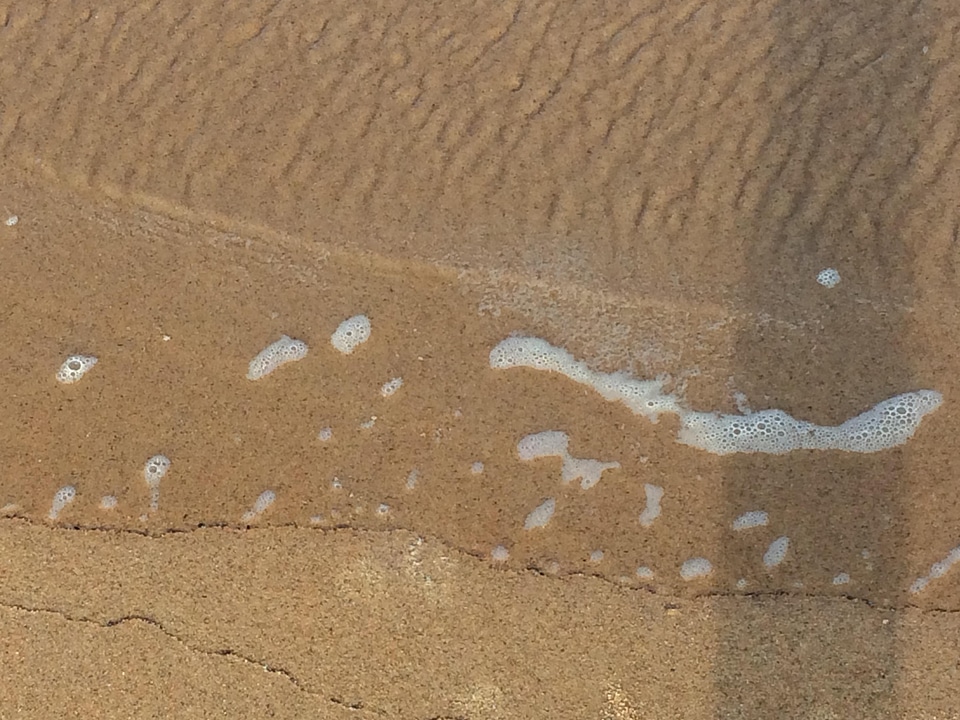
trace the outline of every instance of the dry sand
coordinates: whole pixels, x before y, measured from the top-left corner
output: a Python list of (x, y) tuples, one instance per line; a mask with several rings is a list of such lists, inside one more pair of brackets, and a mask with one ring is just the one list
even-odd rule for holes
[[(960, 262), (960, 10), (948, 2), (516, 3), (99, 3), (58, 2), (9, 2), (0, 9), (0, 218), (18, 217), (0, 228), (0, 557), (0, 719), (69, 717), (712, 718), (960, 718), (960, 568), (911, 593), (910, 585), (959, 544)], [(545, 337), (600, 370), (669, 377), (691, 407), (735, 413), (738, 392), (756, 409), (778, 408), (815, 423), (836, 424), (899, 392), (932, 387), (946, 399), (905, 446), (866, 456), (831, 452), (717, 457), (676, 443), (676, 417), (654, 424), (558, 375), (489, 369), (489, 349), (514, 331)], [(591, 490), (561, 484), (559, 460), (519, 461), (517, 440), (545, 428), (569, 432), (573, 456), (620, 462)], [(309, 356), (254, 384), (244, 378), (249, 359), (284, 332), (309, 343)], [(328, 343), (340, 320), (362, 311), (374, 324), (370, 341), (347, 357)], [(77, 385), (57, 385), (53, 374), (69, 353), (95, 354), (99, 364)], [(141, 468), (157, 452), (173, 460), (154, 513)], [(524, 517), (546, 497), (556, 497), (557, 513), (545, 529), (523, 531)], [(644, 482), (664, 487), (663, 516), (643, 528)], [(770, 571), (760, 561), (770, 541), (784, 534), (792, 540), (785, 563)], [(679, 565), (700, 554), (714, 563), (710, 577), (685, 583)], [(732, 519), (757, 508), (769, 512), (768, 526), (734, 534)], [(69, 483), (79, 494), (54, 523), (47, 518), (55, 490)], [(278, 499), (255, 523), (240, 520), (265, 489)], [(814, 280), (823, 267), (837, 267), (843, 282), (829, 291)], [(380, 385), (401, 375), (404, 385), (383, 399)]]

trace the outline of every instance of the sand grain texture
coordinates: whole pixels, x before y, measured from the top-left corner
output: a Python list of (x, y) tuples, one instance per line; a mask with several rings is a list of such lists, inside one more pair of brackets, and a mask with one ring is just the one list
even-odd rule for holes
[[(151, 538), (122, 532), (50, 530), (17, 521), (2, 527), (3, 546), (24, 548), (5, 571), (2, 602), (8, 628), (2, 646), (6, 679), (5, 706), (14, 717), (66, 716), (78, 711), (107, 717), (103, 703), (115, 693), (126, 703), (116, 710), (150, 717), (259, 716), (268, 711), (279, 717), (377, 717), (717, 717), (749, 717), (764, 714), (819, 717), (878, 716), (948, 712), (957, 676), (953, 661), (926, 651), (942, 635), (958, 632), (955, 614), (873, 609), (861, 602), (841, 599), (708, 597), (675, 602), (585, 576), (559, 580), (528, 572), (507, 572), (406, 532), (315, 531), (290, 528), (238, 532), (208, 529)], [(836, 633), (857, 633), (863, 642), (848, 647), (831, 641)], [(902, 668), (885, 651), (895, 641), (906, 651)], [(916, 697), (916, 681), (924, 682), (924, 697)], [(53, 678), (44, 675), (51, 664), (60, 668)]]
[[(908, 589), (960, 543), (958, 318), (960, 14), (951, 3), (682, 2), (350, 3), (69, 3), (57, 0), (0, 4), (0, 209), (19, 221), (0, 226), (0, 637), (0, 717), (95, 717), (712, 718), (955, 717), (960, 569), (936, 578), (919, 594)], [(559, 376), (488, 368), (489, 349), (513, 331), (542, 336), (605, 372), (664, 375), (692, 408), (736, 412), (737, 392), (755, 409), (781, 408), (801, 419), (834, 425), (900, 392), (931, 387), (946, 399), (905, 446), (872, 455), (800, 452), (784, 456), (713, 456), (676, 443), (676, 417), (653, 424)], [(567, 431), (572, 456), (620, 462), (590, 491), (561, 484), (559, 460), (518, 461), (515, 443), (528, 432)], [(284, 333), (308, 343), (308, 356), (253, 384), (244, 378), (249, 359)], [(372, 339), (349, 357), (332, 349), (328, 338), (343, 318), (362, 312), (373, 321)], [(57, 385), (54, 372), (70, 353), (95, 354), (99, 364), (77, 385)], [(158, 452), (173, 460), (152, 513), (143, 462)], [(640, 525), (645, 482), (664, 488), (663, 513), (649, 529)], [(522, 519), (548, 496), (558, 509), (547, 527), (525, 533)], [(682, 561), (703, 555), (715, 567), (708, 579), (681, 581)], [(790, 536), (786, 561), (771, 572), (760, 561), (771, 540)], [(735, 534), (732, 519), (757, 508), (769, 512), (769, 526)], [(71, 484), (78, 495), (54, 523), (46, 519), (55, 490)], [(278, 500), (251, 524), (241, 520), (264, 489)], [(843, 281), (828, 291), (814, 280), (822, 268), (837, 267)], [(392, 398), (378, 390), (395, 376), (404, 383)], [(503, 564), (488, 560), (498, 544), (510, 550)]]

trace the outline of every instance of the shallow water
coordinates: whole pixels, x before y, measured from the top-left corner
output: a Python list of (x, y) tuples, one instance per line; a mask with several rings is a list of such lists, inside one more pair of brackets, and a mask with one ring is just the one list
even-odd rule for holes
[[(18, 222), (0, 226), (0, 505), (13, 566), (1, 604), (15, 630), (41, 611), (72, 620), (149, 617), (164, 634), (211, 656), (231, 647), (254, 668), (265, 658), (287, 657), (298, 672), (275, 677), (344, 710), (356, 699), (409, 716), (579, 713), (618, 717), (676, 696), (678, 717), (839, 716), (956, 708), (952, 663), (938, 663), (960, 595), (960, 569), (939, 565), (960, 542), (957, 437), (958, 266), (957, 13), (951, 5), (761, 3), (724, 5), (447, 3), (429, 8), (379, 0), (369, 3), (97, 6), (12, 2), (0, 9), (0, 211)], [(654, 423), (557, 374), (489, 368), (489, 349), (514, 332), (543, 337), (599, 371), (660, 378), (695, 410), (781, 409), (802, 421), (833, 426), (898, 393), (930, 388), (945, 400), (903, 447), (866, 455), (830, 451), (718, 457), (677, 443), (677, 417)], [(350, 647), (361, 621), (409, 596), (391, 572), (410, 566), (417, 590), (443, 576), (445, 632), (492, 654), (464, 687), (435, 689), (411, 711), (401, 695), (426, 683), (402, 668), (375, 682), (369, 668), (407, 656), (371, 642)], [(377, 632), (428, 663), (439, 687), (471, 663), (450, 660), (427, 612), (409, 627), (388, 612)], [(519, 459), (519, 439), (548, 429), (568, 433), (570, 457), (619, 463), (588, 489), (562, 481), (560, 458)], [(352, 611), (329, 627), (346, 659), (328, 681), (307, 634), (313, 599)], [(284, 333), (309, 344), (308, 356), (255, 383), (245, 379), (250, 359)], [(337, 324), (358, 312), (371, 317), (372, 339), (348, 356), (329, 344)], [(169, 574), (162, 592), (145, 581), (109, 597), (141, 556), (157, 557)], [(53, 375), (71, 353), (94, 354), (99, 362), (80, 383), (60, 386)], [(154, 512), (142, 467), (158, 452), (171, 458)], [(570, 683), (559, 693), (514, 670), (544, 658), (539, 671)], [(348, 557), (325, 574), (291, 575), (334, 549)], [(550, 497), (556, 507), (546, 526), (524, 530), (528, 514)], [(528, 629), (495, 641), (484, 633), (503, 616)], [(661, 515), (642, 524), (649, 486), (663, 489)], [(790, 538), (782, 563), (764, 566), (765, 554), (779, 537)], [(243, 581), (263, 590), (246, 607), (228, 590)], [(736, 518), (762, 509), (767, 525), (734, 532)], [(47, 517), (58, 488), (77, 489), (54, 522)], [(709, 559), (710, 574), (684, 581), (684, 562)], [(276, 497), (261, 515), (243, 519), (266, 490)], [(829, 289), (816, 280), (824, 268), (837, 268), (842, 281)], [(582, 661), (583, 679), (567, 675), (570, 656)], [(404, 384), (387, 398), (380, 388), (397, 376)], [(238, 632), (207, 636), (218, 622)], [(106, 552), (122, 569), (93, 562)], [(285, 624), (269, 636), (271, 612)]]
[[(74, 485), (79, 494), (57, 520), (68, 525), (125, 528), (154, 534), (204, 525), (239, 526), (262, 491), (277, 495), (257, 524), (408, 529), (485, 558), (500, 544), (510, 552), (506, 564), (560, 574), (587, 573), (665, 593), (778, 592), (850, 595), (883, 604), (925, 601), (906, 592), (938, 557), (906, 542), (917, 504), (904, 505), (903, 495), (935, 463), (950, 462), (936, 451), (952, 419), (950, 404), (928, 417), (906, 446), (874, 454), (798, 451), (782, 456), (745, 455), (720, 457), (676, 443), (678, 419), (667, 415), (656, 424), (556, 373), (490, 369), (488, 351), (512, 331), (543, 332), (535, 316), (521, 311), (481, 312), (475, 277), (468, 283), (449, 268), (309, 245), (212, 229), (185, 212), (178, 219), (64, 193), (19, 202), (21, 222), (5, 231), (5, 283), (17, 297), (5, 324), (4, 393), (13, 403), (2, 424), (8, 514), (43, 520), (59, 487)], [(779, 357), (736, 374), (719, 388), (713, 353), (679, 338), (686, 327), (660, 327), (688, 350), (672, 370), (688, 400), (731, 412), (733, 383), (738, 377), (760, 386), (764, 374), (813, 373), (806, 358)], [(618, 463), (588, 489), (562, 482), (560, 458), (521, 461), (516, 446), (521, 437), (547, 429), (569, 434), (569, 456)], [(842, 410), (854, 414), (881, 400), (833, 385), (822, 368), (818, 394), (799, 404), (793, 394), (762, 394), (745, 382), (748, 397), (819, 422), (834, 422)], [(244, 376), (250, 359), (284, 333), (309, 345), (308, 355), (253, 383)], [(341, 320), (361, 312), (371, 317), (372, 338), (347, 356), (329, 341)], [(162, 481), (158, 512), (148, 512), (150, 499), (142, 465), (157, 452), (169, 457), (173, 465)], [(80, 382), (62, 386), (53, 375), (69, 353), (94, 354), (100, 361)], [(680, 579), (680, 564), (699, 555), (710, 560), (715, 571), (691, 584)], [(760, 561), (770, 541), (789, 536), (788, 560), (771, 572)], [(556, 512), (545, 528), (524, 531), (524, 519), (547, 498), (555, 498)], [(843, 334), (842, 310), (823, 310), (816, 343)], [(646, 484), (663, 488), (662, 516), (645, 528)], [(733, 519), (750, 510), (765, 510), (768, 526), (734, 533)], [(921, 371), (917, 375), (950, 396), (948, 377)], [(401, 389), (385, 398), (380, 387), (401, 376)], [(861, 384), (892, 389), (894, 380), (872, 377)], [(946, 531), (935, 538), (948, 552), (955, 539)], [(119, 500), (111, 511), (99, 508), (102, 496)], [(808, 277), (809, 294), (827, 292)], [(852, 582), (839, 586), (832, 579), (847, 572)], [(653, 578), (637, 576), (639, 567), (652, 568)], [(330, 441), (317, 437), (324, 427), (333, 431)], [(744, 336), (743, 319), (731, 322)], [(713, 334), (731, 334), (723, 324)]]

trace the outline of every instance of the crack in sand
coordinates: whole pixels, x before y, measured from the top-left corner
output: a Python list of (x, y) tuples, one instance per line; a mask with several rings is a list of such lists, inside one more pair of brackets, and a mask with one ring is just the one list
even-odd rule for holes
[[(190, 528), (168, 528), (160, 531), (94, 525), (62, 524), (51, 525), (20, 515), (8, 515), (0, 520), (15, 521), (47, 530), (97, 532), (121, 535), (133, 535), (154, 540), (162, 540), (167, 537), (213, 530), (232, 531), (239, 534), (287, 529), (304, 530), (326, 534), (345, 531), (356, 534), (386, 537), (399, 534), (408, 534), (439, 545), (448, 552), (455, 552), (487, 565), (488, 555), (456, 547), (439, 537), (400, 527), (380, 529), (357, 527), (345, 523), (323, 527), (309, 526), (298, 523), (286, 523), (263, 526), (223, 523), (202, 523)], [(737, 592), (710, 590), (687, 595), (678, 595), (660, 591), (648, 586), (633, 586), (622, 583), (601, 574), (576, 571), (553, 573), (530, 564), (521, 567), (505, 568), (501, 571), (522, 572), (557, 581), (580, 579), (595, 580), (624, 591), (639, 592), (662, 598), (668, 604), (705, 599), (751, 600), (784, 598), (850, 602), (866, 606), (872, 610), (895, 612), (909, 610), (931, 615), (960, 613), (960, 607), (925, 607), (910, 603), (898, 605), (878, 603), (868, 598), (849, 594), (826, 594), (780, 590)]]
[(225, 658), (258, 668), (264, 672), (277, 676), (285, 680), (298, 691), (318, 700), (335, 704), (350, 710), (364, 710), (379, 715), (386, 715), (385, 711), (369, 707), (363, 701), (348, 701), (339, 696), (326, 696), (305, 686), (303, 682), (291, 671), (275, 663), (245, 655), (229, 648), (213, 650), (194, 646), (187, 640), (165, 626), (163, 622), (150, 616), (139, 614), (131, 614), (103, 620), (73, 615), (57, 608), (49, 607), (34, 607), (0, 600), (0, 607), (22, 613), (51, 615), (67, 622), (87, 625), (102, 629), (109, 629), (129, 623), (142, 623), (151, 627), (182, 646), (185, 650), (198, 655), (214, 658)]

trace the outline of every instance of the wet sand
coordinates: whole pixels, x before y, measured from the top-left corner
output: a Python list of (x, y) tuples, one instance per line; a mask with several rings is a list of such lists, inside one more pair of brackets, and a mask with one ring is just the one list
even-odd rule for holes
[[(955, 717), (960, 568), (909, 591), (960, 543), (957, 383), (957, 133), (951, 112), (960, 98), (956, 11), (946, 5), (844, 7), (765, 3), (706, 6), (446, 5), (431, 9), (385, 3), (192, 8), (188, 3), (81, 11), (65, 3), (11, 4), (3, 16), (0, 216), (18, 219), (0, 228), (3, 345), (0, 349), (0, 546), (4, 555), (1, 717), (264, 717), (911, 717)], [(546, 338), (600, 371), (659, 377), (692, 408), (736, 413), (738, 393), (755, 409), (777, 408), (815, 423), (835, 425), (900, 392), (935, 388), (945, 399), (906, 445), (872, 454), (809, 451), (720, 457), (677, 443), (677, 417), (654, 423), (555, 373), (489, 368), (489, 350), (514, 331)], [(560, 482), (560, 460), (520, 461), (517, 440), (549, 428), (569, 433), (571, 455), (620, 463), (589, 490)], [(308, 356), (255, 383), (244, 378), (250, 358), (284, 333), (308, 343)], [(339, 321), (360, 312), (371, 318), (372, 338), (349, 356), (329, 344)], [(58, 385), (53, 374), (71, 353), (96, 355), (99, 363), (76, 385)], [(154, 513), (142, 471), (145, 460), (160, 452), (172, 460)], [(550, 496), (557, 510), (547, 527), (524, 531), (526, 514)], [(646, 482), (664, 489), (662, 516), (643, 527)], [(769, 570), (760, 559), (776, 537), (791, 538), (785, 562)], [(711, 575), (684, 582), (679, 567), (695, 555), (711, 559)], [(732, 521), (750, 509), (768, 512), (768, 526), (734, 533)], [(54, 521), (47, 517), (55, 491), (70, 484), (78, 495)], [(264, 489), (278, 498), (255, 522), (241, 519)], [(843, 280), (830, 290), (815, 282), (820, 269), (836, 266)], [(395, 396), (379, 392), (392, 377), (404, 378)]]

